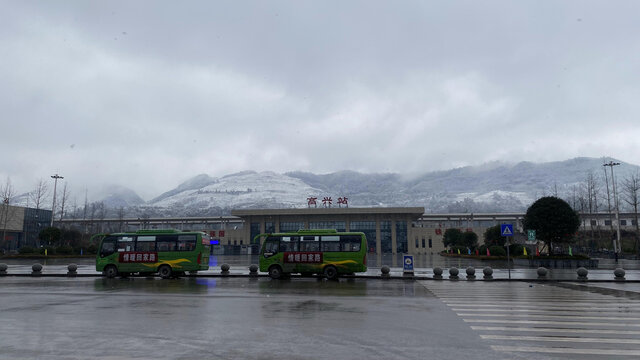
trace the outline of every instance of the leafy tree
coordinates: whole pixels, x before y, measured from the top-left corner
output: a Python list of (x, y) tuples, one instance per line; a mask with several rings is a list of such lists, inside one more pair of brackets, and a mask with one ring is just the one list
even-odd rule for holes
[(40, 240), (45, 242), (50, 245), (55, 245), (59, 243), (61, 238), (61, 230), (55, 227), (47, 227), (40, 231), (39, 236)]
[(444, 232), (443, 239), (443, 243), (445, 247), (448, 247), (461, 244), (462, 233), (459, 229), (451, 228), (452, 229), (448, 229)]
[(529, 207), (525, 215), (523, 223), (526, 230), (535, 230), (537, 238), (548, 243), (551, 253), (553, 248), (553, 242), (560, 243), (571, 243), (575, 234), (579, 228), (580, 220), (578, 213), (573, 210), (568, 203), (563, 200), (556, 197), (549, 196), (540, 198)]
[(506, 242), (506, 238), (501, 235), (501, 225), (497, 225), (492, 227), (487, 228), (484, 233), (484, 243), (488, 246), (498, 245), (499, 246), (504, 246)]
[(478, 243), (478, 237), (476, 233), (474, 232), (469, 231), (464, 233), (463, 233), (461, 237), (461, 245), (462, 245), (468, 248), (473, 249), (477, 247)]

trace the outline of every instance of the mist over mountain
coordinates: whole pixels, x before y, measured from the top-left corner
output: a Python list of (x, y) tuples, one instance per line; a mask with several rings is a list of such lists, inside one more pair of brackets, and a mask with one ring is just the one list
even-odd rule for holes
[[(316, 196), (318, 205), (322, 206), (324, 197), (332, 199), (332, 207), (338, 207), (338, 198), (347, 198), (350, 207), (422, 206), (427, 213), (508, 212), (524, 212), (531, 203), (541, 196), (556, 195), (570, 202), (576, 202), (584, 191), (584, 185), (590, 173), (596, 181), (600, 211), (604, 211), (606, 199), (606, 182), (611, 183), (609, 167), (603, 167), (604, 159), (580, 157), (564, 161), (542, 163), (522, 162), (518, 163), (494, 162), (442, 171), (428, 172), (415, 176), (391, 173), (367, 174), (351, 171), (342, 171), (326, 174), (318, 174), (296, 171), (280, 174), (272, 172), (245, 171), (218, 177), (200, 174), (145, 203), (133, 190), (121, 186), (106, 187), (99, 198), (106, 209), (106, 217), (115, 216), (117, 210), (124, 209), (125, 215), (133, 217), (200, 216), (229, 215), (232, 209), (273, 208), (303, 208), (308, 206), (307, 198)], [(640, 166), (622, 162), (614, 170), (618, 186), (618, 193), (622, 199), (624, 180), (640, 173)], [(605, 169), (608, 177), (605, 182)]]

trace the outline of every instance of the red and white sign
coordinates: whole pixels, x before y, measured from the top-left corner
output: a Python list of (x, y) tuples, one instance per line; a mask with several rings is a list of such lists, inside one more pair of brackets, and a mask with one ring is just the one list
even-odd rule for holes
[(158, 258), (157, 252), (121, 252), (119, 255), (119, 263), (136, 263), (157, 262)]
[(284, 252), (284, 263), (322, 263), (323, 257), (321, 252)]

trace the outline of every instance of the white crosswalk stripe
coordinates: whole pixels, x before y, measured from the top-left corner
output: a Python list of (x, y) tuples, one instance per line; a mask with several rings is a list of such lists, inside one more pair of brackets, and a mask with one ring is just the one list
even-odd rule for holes
[(575, 359), (587, 354), (593, 358), (621, 359), (638, 358), (640, 354), (640, 301), (637, 296), (622, 297), (610, 295), (606, 292), (593, 292), (571, 287), (535, 284), (531, 286), (521, 282), (461, 282), (457, 283), (430, 281), (425, 281), (421, 283), (434, 294), (485, 340), (489, 342), (492, 349), (501, 352), (514, 353), (537, 353), (541, 356), (546, 357)]

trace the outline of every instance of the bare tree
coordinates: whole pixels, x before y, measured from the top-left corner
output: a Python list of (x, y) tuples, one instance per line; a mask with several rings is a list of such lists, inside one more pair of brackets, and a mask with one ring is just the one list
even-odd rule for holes
[[(613, 232), (612, 210), (611, 207), (611, 199), (609, 185), (608, 175), (606, 169), (606, 167), (603, 167), (605, 177), (605, 181), (607, 198), (608, 211), (609, 215), (611, 231)], [(604, 162), (604, 157), (603, 160)]]
[(634, 212), (636, 232), (635, 237), (636, 238), (635, 245), (637, 251), (640, 252), (638, 245), (638, 237), (640, 234), (640, 226), (638, 223), (638, 207), (640, 200), (640, 173), (636, 172), (636, 174), (633, 174), (627, 178), (623, 182), (623, 200), (632, 207)]
[(49, 188), (47, 182), (41, 178), (37, 182), (33, 191), (29, 193), (29, 197), (33, 202), (36, 209), (40, 209), (43, 202), (49, 195)]
[(7, 177), (6, 182), (0, 186), (0, 200), (2, 203), (0, 209), (0, 224), (2, 224), (2, 237), (0, 240), (0, 248), (6, 248), (6, 244), (3, 244), (6, 240), (7, 225), (13, 218), (16, 214), (11, 208), (10, 204), (15, 193), (9, 177)]
[(68, 200), (70, 194), (68, 188), (66, 181), (63, 188), (62, 195), (60, 205), (60, 218), (59, 216), (60, 221), (62, 220), (65, 214), (65, 205)]

